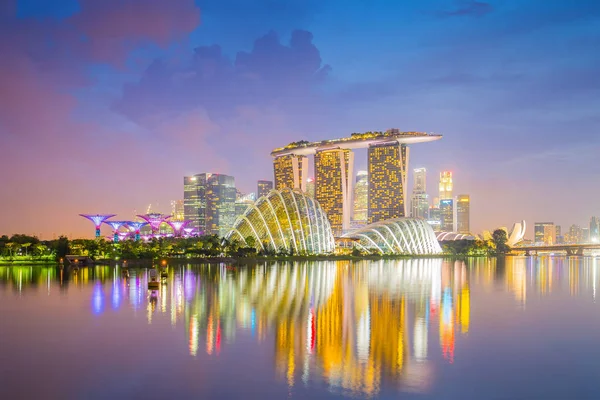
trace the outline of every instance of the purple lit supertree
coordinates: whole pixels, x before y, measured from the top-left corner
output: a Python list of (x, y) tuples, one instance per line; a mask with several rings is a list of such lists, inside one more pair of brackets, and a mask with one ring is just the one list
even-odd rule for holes
[(113, 229), (113, 240), (115, 243), (119, 241), (119, 229), (123, 226), (127, 225), (128, 221), (104, 221), (104, 223), (112, 227)]
[(182, 231), (184, 227), (192, 221), (189, 220), (170, 220), (172, 221), (167, 221), (167, 224), (169, 224), (173, 230), (173, 234), (177, 237), (182, 236)]
[(95, 233), (96, 238), (100, 237), (100, 230), (102, 223), (109, 219), (113, 217), (117, 214), (103, 214), (105, 215), (97, 214), (78, 214), (81, 216), (93, 222), (95, 225), (96, 232)]
[(135, 240), (138, 241), (140, 240), (140, 229), (144, 226), (148, 224), (148, 222), (132, 221), (127, 221), (126, 224), (131, 230), (135, 232)]
[(159, 230), (160, 225), (168, 219), (170, 218), (170, 216), (166, 216), (162, 214), (158, 213), (148, 213), (150, 214), (140, 215), (136, 215), (140, 218), (144, 219), (150, 225), (153, 234), (157, 234)]

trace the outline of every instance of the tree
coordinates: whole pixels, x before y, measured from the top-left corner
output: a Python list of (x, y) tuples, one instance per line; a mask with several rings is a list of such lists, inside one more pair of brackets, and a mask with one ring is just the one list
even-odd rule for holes
[(505, 230), (501, 229), (496, 229), (492, 235), (492, 241), (494, 245), (496, 254), (505, 254), (510, 251), (510, 247), (506, 244), (508, 240), (507, 234)]
[(28, 256), (28, 248), (33, 244), (29, 242), (27, 243), (23, 243), (22, 246), (23, 247), (25, 248), (25, 254), (26, 252), (25, 256)]

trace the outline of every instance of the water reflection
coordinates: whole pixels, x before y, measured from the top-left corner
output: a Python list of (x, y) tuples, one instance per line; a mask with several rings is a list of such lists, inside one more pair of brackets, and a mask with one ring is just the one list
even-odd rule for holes
[(456, 343), (476, 328), (478, 321), (471, 318), (471, 310), (478, 299), (471, 288), (484, 292), (501, 290), (510, 293), (516, 306), (524, 311), (528, 300), (549, 295), (559, 288), (573, 296), (588, 296), (594, 301), (598, 282), (596, 258), (514, 258), (497, 260), (477, 259), (454, 261), (435, 259), (365, 262), (334, 262), (275, 264), (236, 268), (223, 265), (170, 266), (168, 278), (156, 290), (148, 291), (148, 269), (131, 269), (125, 271), (117, 267), (93, 267), (76, 270), (35, 267), (0, 267), (0, 293), (24, 296), (33, 291), (65, 297), (71, 290), (89, 289), (91, 311), (98, 319), (108, 312), (121, 312), (126, 308), (145, 312), (146, 322), (165, 321), (174, 327), (182, 326), (189, 355), (196, 358), (201, 353), (216, 358), (236, 341), (236, 335), (247, 333), (254, 343), (272, 343), (274, 350), (274, 368), (278, 379), (291, 387), (317, 380), (325, 382), (332, 390), (370, 396), (379, 393), (385, 385), (416, 392), (428, 392), (435, 378), (434, 363), (452, 364), (460, 356)]

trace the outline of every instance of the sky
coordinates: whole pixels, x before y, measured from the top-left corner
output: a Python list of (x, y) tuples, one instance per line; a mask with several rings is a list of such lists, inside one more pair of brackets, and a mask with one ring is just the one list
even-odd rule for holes
[[(257, 179), (272, 179), (271, 149), (296, 141), (344, 137), (352, 132), (393, 129), (442, 133), (443, 140), (411, 146), (410, 168), (428, 168), (428, 193), (435, 198), (440, 170), (454, 171), (455, 194), (471, 195), (471, 227), (474, 233), (527, 220), (531, 237), (535, 221), (552, 221), (566, 228), (572, 224), (587, 225), (591, 215), (600, 215), (600, 32), (600, 2), (595, 0), (352, 0), (2, 0), (0, 12), (0, 234), (25, 233), (48, 239), (60, 235), (93, 237), (93, 226), (78, 213), (113, 213), (126, 220), (152, 205), (153, 210), (170, 213), (170, 201), (183, 198), (183, 176), (205, 172), (232, 174), (240, 191), (255, 191)], [(366, 154), (357, 153), (356, 169), (366, 168)]]

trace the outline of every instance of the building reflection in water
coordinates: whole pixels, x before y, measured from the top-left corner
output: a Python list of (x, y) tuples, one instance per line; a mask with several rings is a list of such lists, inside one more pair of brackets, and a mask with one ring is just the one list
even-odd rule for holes
[(322, 378), (335, 392), (375, 396), (383, 385), (397, 385), (403, 390), (426, 392), (432, 383), (434, 370), (431, 359), (440, 357), (450, 364), (459, 358), (455, 345), (471, 331), (472, 286), (484, 293), (502, 289), (513, 296), (516, 304), (524, 308), (529, 298), (547, 296), (558, 288), (573, 296), (589, 296), (594, 299), (598, 282), (598, 260), (587, 257), (508, 257), (504, 259), (470, 259), (466, 261), (427, 259), (350, 262), (284, 263), (235, 268), (222, 265), (169, 266), (169, 277), (154, 291), (147, 291), (148, 270), (131, 268), (126, 275), (117, 267), (82, 268), (77, 271), (55, 267), (0, 267), (0, 292), (12, 292), (20, 296), (42, 287), (50, 295), (58, 292), (52, 288), (59, 287), (61, 295), (71, 287), (80, 288), (90, 286), (92, 312), (100, 318), (109, 311), (115, 312), (125, 306), (137, 311), (145, 307), (148, 325), (164, 316), (173, 327), (183, 324), (190, 356), (196, 356), (201, 352), (216, 358), (240, 334), (246, 333), (258, 343), (273, 340), (275, 373), (291, 387)]

